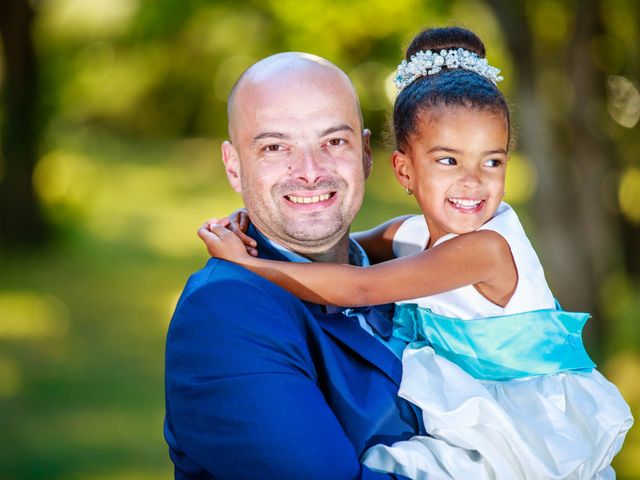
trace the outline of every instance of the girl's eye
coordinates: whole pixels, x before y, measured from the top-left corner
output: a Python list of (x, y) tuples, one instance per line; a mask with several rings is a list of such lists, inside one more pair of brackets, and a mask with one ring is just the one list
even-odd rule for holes
[(457, 165), (457, 161), (453, 158), (449, 157), (445, 158), (442, 158), (437, 160), (438, 163), (445, 165), (449, 165), (454, 166), (452, 165)]
[(330, 146), (342, 146), (347, 142), (343, 139), (339, 138), (333, 138), (335, 139), (330, 139), (326, 144)]
[(485, 161), (484, 165), (488, 167), (498, 167), (503, 164), (503, 161), (499, 159), (492, 159)]

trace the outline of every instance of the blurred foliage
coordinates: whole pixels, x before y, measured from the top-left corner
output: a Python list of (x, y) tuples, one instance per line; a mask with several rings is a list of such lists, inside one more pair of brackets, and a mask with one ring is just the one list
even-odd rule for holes
[[(403, 195), (388, 169), (390, 146), (383, 141), (394, 93), (389, 80), (411, 36), (427, 25), (462, 24), (477, 32), (486, 43), (490, 62), (501, 67), (507, 78), (500, 88), (514, 101), (517, 136), (524, 137), (518, 119), (528, 113), (519, 109), (517, 75), (504, 28), (489, 1), (473, 0), (358, 0), (333, 2), (280, 0), (213, 1), (197, 0), (42, 0), (34, 2), (43, 138), (32, 182), (57, 234), (51, 244), (36, 251), (0, 253), (0, 479), (126, 479), (171, 478), (171, 466), (162, 436), (164, 338), (171, 313), (187, 276), (207, 260), (194, 231), (205, 218), (224, 215), (241, 204), (240, 198), (228, 187), (218, 151), (226, 132), (226, 95), (239, 74), (254, 61), (277, 51), (291, 50), (312, 52), (332, 60), (352, 77), (360, 94), (365, 121), (375, 134), (376, 166), (368, 184), (365, 205), (354, 227), (363, 229), (397, 214), (418, 211), (412, 199)], [(612, 146), (609, 174), (601, 186), (615, 194), (596, 198), (619, 217), (629, 238), (640, 227), (640, 93), (640, 6), (634, 0), (603, 0), (599, 5), (605, 29), (590, 40), (589, 51), (594, 64), (607, 75), (605, 104), (591, 106), (592, 118)], [(617, 384), (636, 413), (640, 411), (640, 268), (633, 267), (635, 257), (618, 252), (623, 261), (598, 287), (607, 342), (592, 341), (600, 350), (600, 368)], [(566, 118), (578, 99), (566, 71), (566, 51), (576, 27), (577, 0), (522, 1), (534, 42), (534, 60), (542, 68), (534, 81), (549, 120)], [(509, 164), (507, 194), (532, 232), (537, 228), (530, 205), (543, 180), (534, 161), (521, 151), (515, 151)], [(620, 479), (640, 478), (640, 436), (634, 428), (614, 464)], [(0, 66), (0, 83), (6, 75)]]

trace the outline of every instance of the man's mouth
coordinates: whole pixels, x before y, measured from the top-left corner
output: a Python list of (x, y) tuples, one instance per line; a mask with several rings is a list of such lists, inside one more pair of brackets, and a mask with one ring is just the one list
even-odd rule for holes
[(293, 203), (300, 204), (313, 204), (318, 203), (329, 200), (333, 196), (335, 195), (335, 192), (331, 192), (326, 194), (311, 196), (305, 196), (285, 195), (286, 199)]
[(479, 207), (485, 200), (476, 199), (454, 198), (447, 198), (448, 202), (458, 209), (463, 210), (473, 210)]

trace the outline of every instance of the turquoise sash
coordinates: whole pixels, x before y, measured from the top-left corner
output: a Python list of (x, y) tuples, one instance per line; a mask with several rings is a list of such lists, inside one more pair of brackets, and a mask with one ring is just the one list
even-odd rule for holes
[(394, 336), (408, 342), (415, 342), (409, 347), (431, 346), (437, 354), (456, 364), (475, 378), (483, 380), (504, 380), (578, 370), (589, 371), (596, 366), (586, 352), (582, 340), (582, 330), (590, 315), (586, 313), (577, 313), (549, 309), (502, 316), (465, 320), (437, 315), (430, 310), (413, 304), (398, 304), (394, 318)]

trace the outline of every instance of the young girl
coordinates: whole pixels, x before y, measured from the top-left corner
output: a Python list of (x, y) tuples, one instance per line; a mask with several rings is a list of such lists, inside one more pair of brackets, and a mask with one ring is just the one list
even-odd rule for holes
[(362, 268), (345, 265), (279, 262), (257, 259), (247, 253), (242, 241), (217, 224), (201, 234), (213, 256), (236, 262), (286, 288), (305, 301), (351, 307), (397, 302), (393, 335), (410, 343), (403, 353), (403, 378), (399, 394), (422, 409), (427, 436), (420, 436), (388, 446), (378, 445), (365, 452), (364, 463), (374, 470), (393, 472), (413, 478), (586, 479), (616, 477), (610, 465), (632, 423), (631, 412), (615, 387), (596, 371), (582, 344), (581, 330), (589, 315), (564, 312), (557, 307), (539, 261), (514, 211), (503, 201), (510, 125), (507, 103), (495, 84), (500, 72), (486, 63), (484, 45), (473, 33), (456, 27), (422, 31), (412, 42), (395, 78), (400, 91), (395, 103), (393, 120), (397, 146), (392, 162), (398, 182), (417, 200), (424, 215), (400, 219), (356, 237), (373, 258), (391, 258), (384, 239), (392, 238), (393, 253), (397, 259)]

